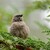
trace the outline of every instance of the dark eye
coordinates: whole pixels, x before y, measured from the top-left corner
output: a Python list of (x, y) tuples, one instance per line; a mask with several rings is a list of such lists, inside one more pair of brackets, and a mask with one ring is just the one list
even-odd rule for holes
[(21, 18), (23, 15), (20, 15)]

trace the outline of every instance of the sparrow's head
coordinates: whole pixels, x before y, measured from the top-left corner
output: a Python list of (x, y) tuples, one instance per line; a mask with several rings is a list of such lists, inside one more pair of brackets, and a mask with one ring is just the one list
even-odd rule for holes
[(14, 15), (13, 22), (18, 22), (23, 20), (22, 16), (24, 15), (16, 15), (15, 17)]

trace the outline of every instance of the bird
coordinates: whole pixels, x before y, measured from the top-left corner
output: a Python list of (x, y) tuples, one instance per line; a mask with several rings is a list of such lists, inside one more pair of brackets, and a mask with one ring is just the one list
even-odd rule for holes
[(16, 15), (12, 18), (12, 22), (10, 28), (10, 33), (14, 36), (19, 37), (24, 39), (28, 38), (29, 32), (30, 34), (30, 30), (28, 26), (29, 25), (26, 25), (25, 21), (23, 19), (23, 15), (21, 13), (20, 15)]

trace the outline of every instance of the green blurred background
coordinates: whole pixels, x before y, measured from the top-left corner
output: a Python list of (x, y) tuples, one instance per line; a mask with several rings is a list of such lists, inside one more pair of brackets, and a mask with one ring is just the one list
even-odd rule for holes
[[(28, 26), (30, 27), (30, 33), (29, 35), (31, 38), (38, 38), (44, 41), (47, 42), (47, 38), (50, 37), (49, 35), (50, 35), (50, 0), (0, 0), (0, 31), (9, 32), (9, 29), (11, 24), (11, 20), (12, 20), (12, 18), (15, 14), (23, 14), (23, 18), (24, 18), (24, 20)], [(46, 35), (47, 34), (47, 35)], [(48, 35), (49, 34), (49, 35)]]

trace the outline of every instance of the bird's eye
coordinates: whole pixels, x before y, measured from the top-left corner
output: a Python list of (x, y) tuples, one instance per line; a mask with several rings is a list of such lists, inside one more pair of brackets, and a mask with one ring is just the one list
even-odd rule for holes
[(20, 15), (21, 18), (23, 15)]

